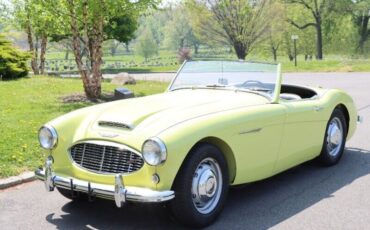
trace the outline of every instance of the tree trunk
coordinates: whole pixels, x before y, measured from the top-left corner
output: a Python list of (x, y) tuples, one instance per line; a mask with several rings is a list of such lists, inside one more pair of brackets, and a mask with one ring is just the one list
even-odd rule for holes
[(247, 49), (243, 44), (239, 43), (234, 43), (234, 48), (236, 53), (239, 60), (245, 60), (245, 59), (247, 55)]
[(181, 38), (180, 41), (180, 45), (179, 49), (184, 48), (185, 39), (183, 38)]
[(127, 53), (130, 53), (129, 44), (129, 42), (126, 42), (125, 44), (125, 48)]
[(370, 18), (370, 16), (363, 16), (361, 22), (362, 20), (360, 27), (360, 38), (359, 42), (358, 49), (361, 54), (364, 54), (365, 52), (365, 44), (368, 38), (369, 34), (368, 26)]
[(92, 75), (89, 82), (89, 89), (86, 93), (89, 98), (91, 98), (95, 99), (100, 97), (101, 95), (101, 83), (102, 75), (101, 68), (103, 52), (102, 50), (103, 36), (103, 26), (104, 18), (102, 17), (96, 21), (93, 29), (93, 39), (88, 39), (93, 42), (91, 42), (90, 56), (92, 64), (91, 63)]
[(32, 55), (31, 62), (31, 67), (35, 75), (38, 75), (39, 73), (38, 67), (37, 64), (37, 53), (35, 51), (33, 38), (31, 26), (28, 22), (27, 25), (26, 30), (28, 43), (29, 47), (29, 51), (30, 51)]
[(90, 92), (92, 91), (90, 85), (90, 75), (89, 71), (85, 65), (84, 64), (82, 58), (81, 46), (80, 41), (80, 33), (76, 17), (76, 12), (74, 2), (73, 0), (68, 0), (68, 8), (71, 15), (71, 19), (70, 23), (72, 34), (72, 38), (73, 52), (75, 57), (75, 61), (82, 80), (85, 93), (88, 98), (93, 98), (94, 93)]
[(69, 50), (67, 47), (65, 54), (65, 58), (63, 59), (68, 60), (69, 58)]
[(111, 47), (111, 56), (115, 56), (116, 54), (116, 48), (113, 44)]
[(194, 43), (194, 53), (197, 54), (199, 53), (199, 45), (196, 43)]
[(277, 60), (277, 49), (276, 48), (272, 48), (272, 52), (274, 61), (276, 62)]
[(322, 27), (321, 18), (319, 15), (316, 19), (316, 26), (317, 38), (317, 46), (316, 44), (317, 52), (317, 58), (318, 60), (322, 60), (323, 58), (323, 44), (322, 31)]
[(42, 75), (46, 72), (44, 71), (45, 69), (45, 57), (47, 45), (47, 36), (43, 35), (41, 39), (41, 43), (40, 60), (40, 67), (39, 65), (40, 74)]
[(112, 41), (111, 48), (111, 56), (115, 56), (117, 52), (118, 47), (120, 44), (120, 42), (116, 41)]
[[(87, 9), (87, 0), (84, 0), (83, 6), (84, 30), (84, 34), (80, 36), (80, 30), (77, 22), (76, 15), (76, 11), (74, 3), (74, 0), (67, 0), (68, 8), (71, 16), (70, 27), (71, 25), (73, 50), (75, 58), (76, 63), (82, 80), (85, 93), (87, 98), (95, 100), (100, 97), (101, 93), (101, 83), (102, 75), (101, 70), (102, 58), (103, 28), (104, 19), (101, 15), (94, 19), (92, 31), (89, 31), (87, 25), (88, 22), (87, 17), (88, 12)], [(91, 67), (91, 72), (89, 66), (84, 64), (82, 58), (81, 46), (80, 41), (82, 37), (88, 52), (87, 56), (90, 61)]]
[(277, 53), (280, 46), (279, 42), (278, 44), (274, 44), (271, 39), (270, 46), (271, 44), (271, 49), (274, 61), (276, 62), (277, 60)]

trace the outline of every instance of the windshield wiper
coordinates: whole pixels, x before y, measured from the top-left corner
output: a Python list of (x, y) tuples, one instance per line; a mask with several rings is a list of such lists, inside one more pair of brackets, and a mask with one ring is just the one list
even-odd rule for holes
[(223, 88), (227, 87), (224, 85), (216, 84), (213, 84), (209, 85), (205, 85), (205, 87), (218, 88)]
[(186, 89), (194, 89), (198, 87), (195, 86), (185, 86), (181, 87), (177, 87), (169, 90), (172, 91)]

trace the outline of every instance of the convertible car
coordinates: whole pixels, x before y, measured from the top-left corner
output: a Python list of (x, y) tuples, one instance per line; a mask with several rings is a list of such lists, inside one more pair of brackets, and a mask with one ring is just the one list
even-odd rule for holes
[(272, 64), (235, 61), (189, 61), (184, 63), (169, 86), (167, 91), (161, 94), (106, 103), (81, 109), (62, 116), (44, 125), (39, 132), (39, 141), (41, 146), (48, 154), (44, 168), (36, 170), (36, 176), (44, 181), (47, 191), (53, 191), (55, 187), (63, 196), (72, 199), (80, 199), (85, 196), (91, 199), (95, 197), (113, 200), (118, 208), (129, 202), (165, 203), (178, 221), (186, 225), (199, 227), (211, 224), (220, 213), (226, 200), (229, 186), (252, 182), (264, 179), (307, 161), (314, 159), (321, 164), (327, 166), (335, 165), (341, 158), (344, 151), (346, 141), (354, 134), (358, 118), (354, 103), (350, 96), (338, 89), (311, 88), (282, 83), (282, 76), (279, 64)]

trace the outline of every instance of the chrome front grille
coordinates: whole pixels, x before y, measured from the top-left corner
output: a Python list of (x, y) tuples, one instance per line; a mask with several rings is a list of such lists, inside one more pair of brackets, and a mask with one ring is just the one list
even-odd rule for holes
[(110, 173), (114, 174), (121, 173), (129, 173), (134, 172), (138, 170), (142, 167), (144, 163), (142, 157), (136, 153), (128, 149), (124, 148), (120, 146), (103, 144), (87, 143), (81, 143), (75, 145), (70, 149), (70, 153), (71, 157), (75, 163), (82, 167), (95, 172), (102, 173)]

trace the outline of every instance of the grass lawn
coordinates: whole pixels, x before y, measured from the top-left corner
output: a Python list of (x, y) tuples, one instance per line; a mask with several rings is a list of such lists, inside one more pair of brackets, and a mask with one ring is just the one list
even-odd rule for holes
[(302, 57), (298, 59), (298, 64), (295, 68), (294, 63), (284, 59), (281, 60), (282, 66), (282, 70), (285, 72), (370, 72), (370, 59), (349, 59), (330, 57), (330, 55), (327, 59), (319, 61), (317, 60), (305, 61)]
[[(82, 107), (92, 105), (89, 103), (74, 103), (64, 104), (60, 99), (61, 96), (83, 92), (82, 83), (81, 79), (66, 79), (47, 77), (34, 77), (30, 78), (25, 78), (13, 81), (0, 81), (0, 178), (16, 175), (26, 170), (33, 170), (43, 164), (45, 156), (43, 156), (38, 143), (38, 130), (41, 125), (54, 118), (71, 111)], [(126, 86), (130, 89), (137, 95), (148, 95), (163, 92), (167, 86), (168, 83), (140, 81), (135, 85)], [(117, 86), (104, 82), (103, 85), (103, 91), (108, 92), (112, 92)]]

